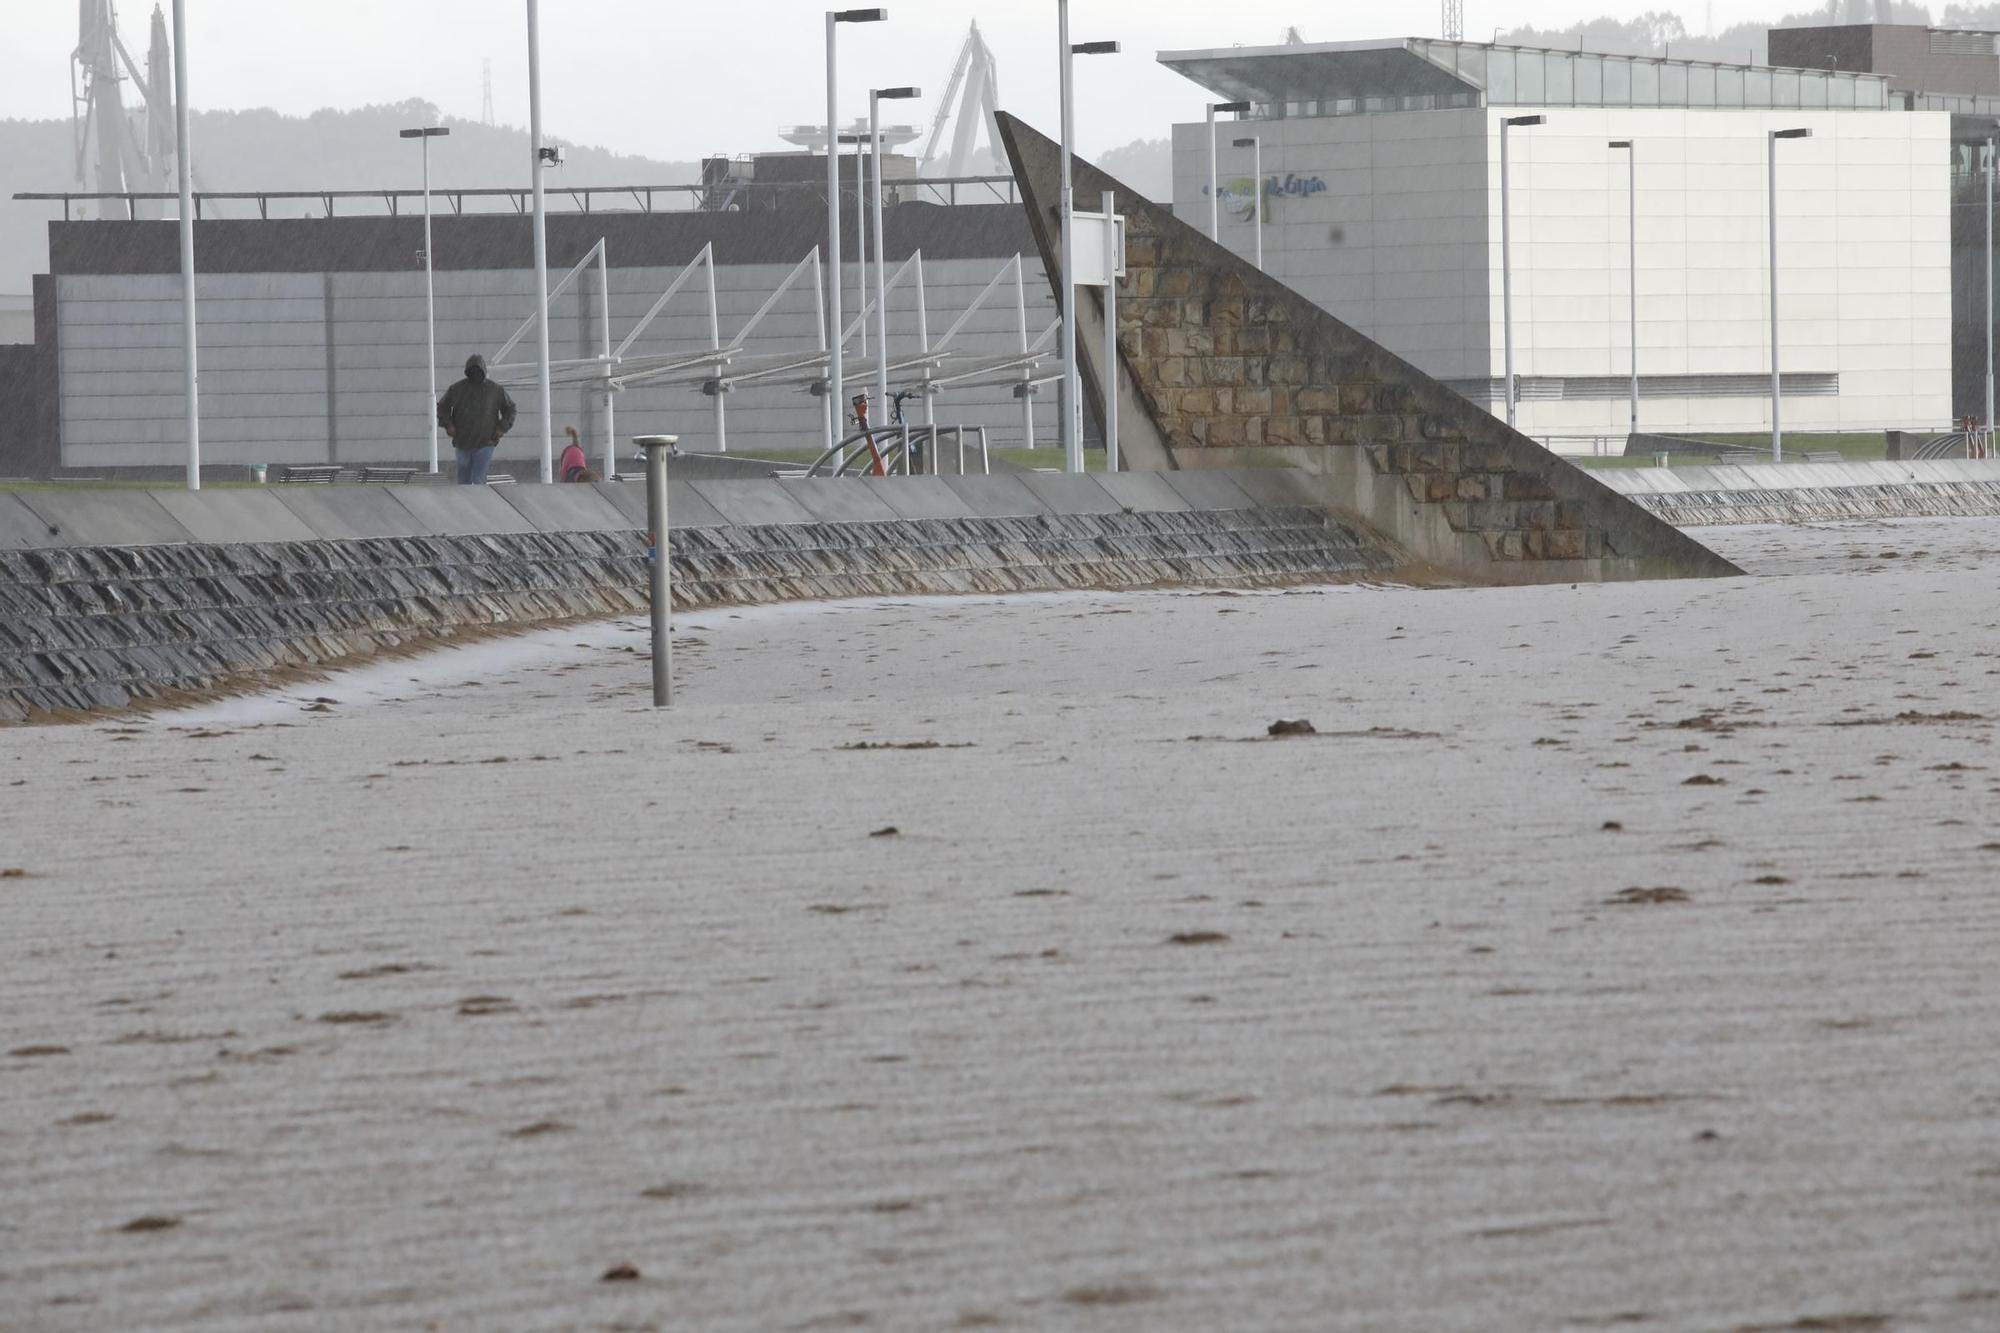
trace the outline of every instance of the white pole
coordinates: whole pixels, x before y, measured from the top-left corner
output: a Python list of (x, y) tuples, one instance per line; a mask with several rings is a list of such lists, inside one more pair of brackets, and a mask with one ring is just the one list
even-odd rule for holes
[(1639, 427), (1639, 384), (1636, 261), (1636, 138), (1628, 143), (1628, 256), (1630, 364), (1630, 434), (1637, 434)]
[[(711, 344), (711, 348), (719, 354), (721, 347), (719, 332), (719, 313), (716, 291), (715, 262), (712, 246), (707, 250), (706, 272)], [(722, 380), (722, 370), (718, 363), (717, 374), (717, 392), (714, 397), (713, 415), (717, 453), (727, 453), (726, 418), (726, 394)]]
[[(919, 347), (926, 361), (923, 371), (922, 393), (926, 426), (935, 427), (934, 401), (935, 395), (931, 368), (928, 362), (930, 347), (927, 316), (927, 292), (922, 252), (919, 248), (915, 253), (915, 275), (917, 299), (917, 337)], [(931, 436), (935, 447), (935, 431)], [(934, 461), (933, 472), (938, 470)]]
[(541, 398), (541, 482), (552, 483), (554, 472), (552, 385), (551, 371), (545, 201), (543, 185), (541, 91), (538, 0), (527, 0), (533, 204), (533, 240), (538, 306), (538, 381)]
[(1993, 436), (1995, 408), (1994, 321), (1995, 316), (1993, 234), (1994, 206), (1994, 157), (1996, 142), (1990, 137), (1985, 144), (1986, 164), (1985, 237), (1986, 337), (1985, 415), (1984, 423), (1989, 443), (1988, 454)]
[(1034, 449), (1035, 443), (1032, 370), (1024, 363), (1030, 351), (1027, 329), (1024, 268), (1021, 256), (1017, 253), (1014, 260), (1017, 280), (1017, 320), (1020, 348), (1024, 361), (1022, 372), (1021, 394), (1023, 421), (1023, 448)]
[(1210, 236), (1211, 240), (1219, 240), (1219, 201), (1218, 190), (1216, 113), (1214, 103), (1209, 103), (1207, 113), (1208, 143), (1208, 183)]
[(1777, 232), (1775, 174), (1777, 133), (1770, 130), (1767, 134), (1768, 161), (1767, 166), (1770, 308), (1770, 363), (1772, 430), (1771, 438), (1772, 462), (1783, 462), (1782, 445), (1778, 300)]
[[(816, 324), (820, 342), (820, 352), (824, 355), (828, 350), (825, 292), (821, 274), (816, 267), (814, 287)], [(831, 450), (838, 439), (833, 401), (830, 397), (822, 398), (823, 450)], [(719, 333), (716, 323), (716, 306), (713, 296), (713, 253), (711, 248), (709, 255), (711, 300), (711, 342), (719, 347)], [(815, 246), (814, 256), (816, 265), (820, 254)]]
[(1255, 266), (1261, 273), (1265, 269), (1264, 246), (1264, 227), (1265, 199), (1264, 180), (1261, 164), (1261, 134), (1253, 137), (1253, 178), (1255, 237)]
[(831, 406), (832, 435), (835, 442), (845, 438), (845, 404), (842, 358), (842, 283), (837, 109), (836, 14), (830, 11), (826, 15), (828, 210), (828, 276), (826, 282), (828, 293), (828, 394)]
[(188, 490), (200, 490), (199, 405), (191, 159), (190, 110), (184, 16), (184, 0), (173, 0), (173, 37), (175, 72), (180, 251), (182, 280), (187, 466), (186, 482)]
[(1079, 376), (1077, 362), (1075, 319), (1075, 288), (1072, 249), (1073, 186), (1072, 181), (1073, 122), (1072, 55), (1069, 35), (1068, 0), (1058, 0), (1060, 71), (1061, 166), (1059, 198), (1063, 387), (1060, 437), (1064, 446), (1066, 471), (1078, 474), (1084, 471), (1078, 396)]
[(868, 272), (869, 238), (867, 211), (867, 165), (863, 155), (863, 143), (857, 136), (855, 177), (856, 189), (857, 266), (857, 307), (863, 316), (858, 331), (858, 346), (861, 357), (866, 358), (869, 353), (868, 323), (865, 317), (868, 307)]
[(1502, 235), (1504, 371), (1506, 419), (1511, 429), (1516, 423), (1516, 395), (1512, 309), (1510, 204), (1509, 184), (1508, 119), (1502, 118), (1500, 128), (1501, 225)]
[(611, 291), (608, 274), (608, 244), (601, 238), (598, 247), (598, 267), (602, 300), (600, 315), (600, 330), (605, 379), (604, 390), (604, 469), (601, 476), (607, 481), (614, 476), (616, 459), (615, 412), (615, 389), (611, 381), (613, 349), (610, 321)]
[(440, 466), (436, 405), (438, 401), (432, 227), (430, 181), (428, 165), (429, 135), (419, 136), (422, 150), (424, 201), (424, 242), (426, 289), (426, 308), (429, 387), (426, 416), (429, 438), (428, 469), (431, 474), (438, 474)]
[(1118, 248), (1114, 215), (1116, 204), (1114, 192), (1107, 190), (1102, 193), (1101, 208), (1105, 218), (1105, 280), (1103, 310), (1105, 330), (1103, 368), (1100, 378), (1104, 404), (1105, 470), (1110, 473), (1119, 471), (1118, 410), (1119, 371), (1117, 332), (1117, 270)]
[(874, 231), (874, 284), (878, 366), (876, 378), (877, 413), (890, 413), (887, 328), (886, 309), (885, 250), (883, 231), (883, 188), (879, 126), (879, 99), (877, 91), (871, 89), (869, 115), (869, 146), (872, 163), (872, 223)]

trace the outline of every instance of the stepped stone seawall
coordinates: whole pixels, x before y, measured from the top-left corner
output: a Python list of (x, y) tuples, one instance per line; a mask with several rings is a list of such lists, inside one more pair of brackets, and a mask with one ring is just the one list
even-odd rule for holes
[[(1077, 197), (1094, 201), (1108, 189), (1126, 220), (1126, 272), (1117, 301), (1117, 365), (1102, 366), (1102, 298), (1094, 287), (1082, 303), (1099, 332), (1078, 321), (1086, 400), (1101, 414), (1107, 384), (1120, 404), (1121, 441), (1136, 464), (1187, 469), (1280, 462), (1310, 473), (1318, 501), (1344, 519), (1368, 526), (1437, 568), (1473, 582), (1510, 584), (1739, 575), (1735, 566), (1452, 391), (1313, 302), (1080, 159), (1071, 162)], [(997, 119), (1048, 273), (1060, 279), (1057, 200), (1062, 153), (1052, 141), (1005, 114)]]
[(1650, 513), (1677, 526), (1818, 522), (1891, 518), (2000, 516), (2000, 461), (1875, 461), (1828, 464), (1775, 464), (1604, 470), (1604, 480)]
[[(371, 487), (192, 492), (47, 492), (0, 496), (0, 722), (17, 722), (249, 685), (261, 677), (490, 629), (639, 611), (647, 604), (643, 487), (626, 484), (591, 487)], [(1296, 478), (1271, 473), (1243, 476), (996, 477), (674, 483), (669, 502), (677, 607), (887, 594), (970, 593), (1216, 583), (1252, 585), (1396, 576), (1403, 554), (1311, 507)]]

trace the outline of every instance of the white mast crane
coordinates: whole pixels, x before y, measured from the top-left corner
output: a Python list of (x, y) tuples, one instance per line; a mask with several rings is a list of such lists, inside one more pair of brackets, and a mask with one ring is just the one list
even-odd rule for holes
[[(921, 175), (959, 177), (973, 174), (974, 144), (983, 123), (987, 138), (988, 168), (997, 167), (1002, 158), (995, 114), (997, 103), (997, 64), (975, 21), (971, 26), (931, 128), (919, 169)], [(956, 116), (948, 157), (940, 164), (940, 144), (947, 123)]]
[[(143, 73), (118, 34), (111, 0), (80, 0), (80, 41), (72, 56), (73, 128), (77, 182), (92, 184), (99, 193), (155, 192), (162, 189), (176, 144), (165, 19), (157, 5), (153, 15), (147, 69)], [(143, 122), (138, 125), (124, 106), (120, 86), (129, 77), (143, 104)], [(156, 212), (150, 206), (134, 206), (134, 217)]]

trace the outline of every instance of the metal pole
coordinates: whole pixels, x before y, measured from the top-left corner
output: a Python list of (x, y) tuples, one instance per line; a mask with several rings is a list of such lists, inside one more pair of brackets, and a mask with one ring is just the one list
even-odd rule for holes
[(199, 400), (191, 161), (190, 112), (185, 33), (184, 0), (172, 0), (175, 79), (180, 254), (182, 281), (184, 356), (184, 384), (187, 457), (186, 485), (189, 490), (200, 490)]
[(1059, 201), (1063, 380), (1060, 434), (1065, 453), (1065, 470), (1074, 473), (1084, 472), (1078, 393), (1080, 378), (1078, 373), (1075, 322), (1075, 287), (1073, 263), (1073, 192), (1071, 159), (1073, 148), (1073, 61), (1069, 33), (1069, 0), (1058, 0), (1060, 67), (1061, 164)]
[(1767, 200), (1769, 247), (1770, 317), (1770, 363), (1772, 427), (1771, 442), (1773, 463), (1782, 463), (1781, 391), (1780, 370), (1778, 301), (1777, 232), (1775, 174), (1777, 136), (1774, 132), (1767, 132)]
[(867, 165), (864, 158), (862, 141), (857, 136), (855, 180), (856, 188), (857, 264), (857, 304), (862, 318), (858, 329), (859, 351), (863, 359), (869, 354), (869, 336), (866, 315), (868, 308), (868, 272), (869, 238), (867, 211)]
[(598, 267), (602, 300), (600, 315), (600, 329), (605, 378), (604, 391), (604, 468), (601, 476), (608, 481), (615, 475), (616, 453), (615, 438), (615, 388), (611, 380), (613, 351), (610, 327), (611, 292), (608, 274), (608, 244), (601, 238), (598, 247)]
[(1632, 142), (1628, 157), (1628, 241), (1629, 297), (1628, 304), (1631, 384), (1630, 427), (1629, 433), (1636, 434), (1639, 428), (1639, 355), (1637, 305), (1636, 258), (1636, 138)]
[(1021, 393), (1023, 420), (1023, 448), (1032, 450), (1035, 446), (1033, 399), (1033, 372), (1026, 363), (1029, 351), (1025, 305), (1024, 264), (1018, 252), (1014, 259), (1017, 281), (1017, 319), (1020, 347), (1023, 358)]
[(438, 400), (432, 226), (430, 183), (428, 160), (430, 135), (419, 136), (422, 150), (424, 201), (424, 236), (427, 338), (429, 377), (429, 395), (426, 414), (429, 434), (429, 473), (438, 474), (440, 466), (436, 405)]
[(927, 316), (927, 292), (922, 253), (920, 249), (915, 252), (917, 307), (917, 333), (919, 348), (925, 359), (922, 386), (925, 421), (926, 426), (935, 426), (935, 387), (932, 382), (932, 369), (929, 363), (930, 345)]
[(1501, 224), (1502, 236), (1504, 376), (1506, 418), (1510, 429), (1517, 423), (1512, 310), (1510, 198), (1509, 185), (1508, 119), (1502, 118), (1500, 126)]
[(1110, 474), (1119, 470), (1118, 412), (1119, 374), (1117, 327), (1117, 284), (1116, 269), (1118, 250), (1114, 212), (1116, 204), (1114, 191), (1102, 191), (1101, 208), (1105, 218), (1105, 280), (1103, 310), (1105, 330), (1104, 347), (1104, 364), (1101, 376), (1105, 445), (1105, 471)]
[(1996, 142), (1990, 137), (1985, 144), (1986, 159), (1985, 246), (1986, 325), (1985, 426), (1990, 444), (1994, 427), (1995, 399), (1994, 322), (1995, 316), (1993, 234), (1994, 208), (1994, 157)]
[(712, 248), (705, 265), (708, 289), (711, 347), (718, 355), (716, 382), (717, 391), (713, 401), (713, 426), (717, 453), (726, 453), (728, 449), (726, 430), (726, 382), (723, 378), (719, 355), (721, 348), (719, 333), (719, 314), (716, 294), (715, 263)]
[(1264, 179), (1261, 166), (1261, 134), (1253, 137), (1253, 155), (1255, 243), (1255, 266), (1260, 273), (1265, 270), (1264, 246), (1264, 230), (1265, 200)]
[(635, 443), (645, 450), (647, 471), (647, 506), (650, 546), (650, 606), (653, 704), (657, 709), (671, 705), (671, 557), (666, 462), (668, 453), (677, 440), (676, 436), (650, 435), (635, 437)]
[(1219, 209), (1216, 130), (1216, 114), (1214, 104), (1209, 103), (1207, 113), (1208, 143), (1208, 182), (1210, 237), (1213, 242), (1219, 240)]
[(552, 483), (554, 472), (552, 385), (550, 347), (546, 222), (543, 179), (540, 58), (538, 0), (527, 0), (532, 165), (533, 239), (538, 309), (538, 382), (541, 399), (541, 482)]
[(836, 441), (844, 438), (846, 409), (842, 360), (843, 329), (842, 320), (840, 208), (837, 110), (836, 13), (826, 15), (828, 207), (828, 366), (828, 393), (831, 415), (831, 436)]
[(869, 106), (869, 145), (872, 162), (872, 222), (874, 233), (874, 285), (878, 364), (876, 386), (879, 410), (886, 413), (890, 410), (886, 302), (885, 251), (883, 232), (883, 188), (879, 126), (879, 97), (876, 90), (871, 90)]

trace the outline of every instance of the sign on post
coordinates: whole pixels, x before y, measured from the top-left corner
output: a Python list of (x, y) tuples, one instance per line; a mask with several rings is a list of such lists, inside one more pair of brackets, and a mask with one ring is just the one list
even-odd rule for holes
[(1103, 421), (1107, 472), (1119, 471), (1118, 417), (1119, 367), (1117, 346), (1116, 279), (1126, 275), (1125, 218), (1115, 213), (1115, 194), (1108, 190), (1102, 193), (1102, 213), (1072, 213), (1073, 240), (1072, 251), (1076, 285), (1104, 288), (1104, 356), (1101, 383), (1104, 410)]
[(1106, 286), (1110, 277), (1125, 277), (1125, 217), (1116, 214), (1072, 212), (1072, 250), (1076, 285), (1098, 287)]

